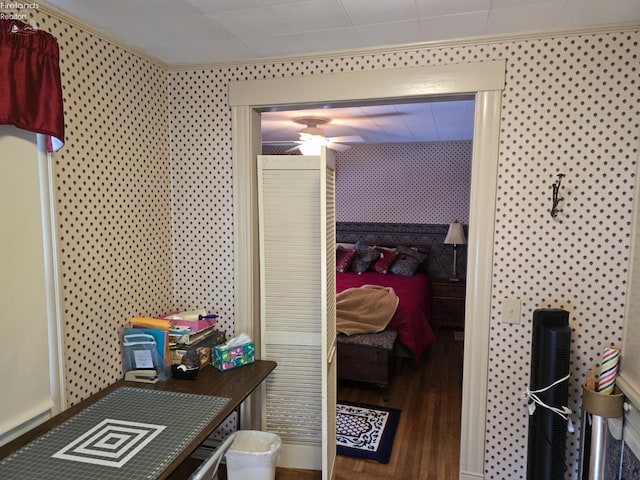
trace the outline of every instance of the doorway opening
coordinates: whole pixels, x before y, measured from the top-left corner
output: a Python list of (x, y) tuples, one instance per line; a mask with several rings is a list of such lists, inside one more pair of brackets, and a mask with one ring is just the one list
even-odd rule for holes
[[(460, 479), (474, 479), (483, 478), (484, 459), (488, 350), (491, 298), (491, 285), (501, 94), (505, 81), (505, 62), (498, 61), (471, 64), (401, 69), (235, 82), (230, 85), (230, 102), (233, 111), (234, 205), (235, 247), (234, 252), (236, 329), (246, 331), (255, 337), (259, 334), (258, 272), (257, 181), (255, 159), (261, 150), (260, 111), (270, 106), (285, 105), (309, 105), (327, 102), (405, 99), (435, 95), (469, 94), (475, 96), (475, 109), (470, 224), (468, 251), (468, 287), (466, 299), (466, 340), (464, 348), (464, 366), (462, 422), (460, 453)], [(260, 404), (254, 402), (247, 407), (256, 422), (260, 417)]]
[[(395, 242), (401, 229), (411, 229), (415, 224), (440, 229), (455, 220), (468, 225), (474, 99), (463, 95), (415, 99), (410, 103), (357, 103), (346, 106), (340, 104), (311, 109), (307, 106), (273, 107), (261, 112), (262, 155), (303, 155), (302, 141), (306, 120), (312, 120), (320, 125), (315, 131), (334, 143), (336, 164), (336, 182), (335, 201), (337, 225), (337, 242), (355, 242), (356, 237), (340, 229), (356, 226), (368, 240), (367, 244), (392, 248), (408, 244)], [(402, 323), (402, 333), (386, 374), (378, 377), (372, 364), (359, 366), (358, 357), (340, 360), (341, 348), (338, 344), (338, 377), (349, 377), (338, 382), (338, 402), (347, 401), (401, 409), (402, 421), (395, 437), (396, 450), (409, 445), (416, 453), (410, 472), (399, 454), (393, 456), (390, 465), (375, 465), (370, 472), (390, 472), (390, 478), (418, 478), (420, 465), (439, 457), (447, 460), (438, 463), (439, 478), (458, 478), (459, 464), (463, 355), (463, 312), (465, 281), (450, 285), (448, 279), (451, 273), (451, 249), (435, 243), (435, 237), (416, 235), (403, 240), (422, 242), (420, 248), (429, 250), (428, 273), (435, 301), (433, 315), (422, 311), (407, 315), (403, 306), (396, 319), (416, 320), (417, 324)], [(432, 335), (419, 326), (424, 318), (437, 338), (417, 361), (402, 341)], [(365, 273), (360, 283), (390, 287), (400, 278), (392, 274), (381, 277)], [(349, 457), (337, 457), (335, 470), (343, 475), (363, 466)], [(466, 253), (460, 271), (462, 280), (466, 279)], [(383, 388), (372, 384), (374, 376), (377, 382), (384, 377)], [(390, 228), (394, 233), (386, 236), (381, 232)]]

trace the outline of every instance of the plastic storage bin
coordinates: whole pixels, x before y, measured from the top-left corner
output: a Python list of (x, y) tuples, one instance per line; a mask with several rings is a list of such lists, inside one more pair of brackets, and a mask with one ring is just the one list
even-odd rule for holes
[(278, 435), (268, 432), (250, 431), (236, 431), (233, 443), (226, 454), (227, 480), (274, 480), (277, 462), (281, 451), (281, 440)]
[(136, 329), (126, 329), (123, 338), (123, 364), (125, 373), (134, 370), (143, 370), (156, 371), (159, 380), (163, 381), (168, 379), (168, 369), (163, 358), (159, 355), (157, 342), (153, 335), (141, 332), (137, 334)]

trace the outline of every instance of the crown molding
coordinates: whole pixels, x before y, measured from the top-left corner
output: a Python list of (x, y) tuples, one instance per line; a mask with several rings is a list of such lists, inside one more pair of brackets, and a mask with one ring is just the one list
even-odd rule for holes
[(62, 21), (100, 38), (142, 58), (166, 70), (170, 67), (166, 62), (159, 58), (146, 52), (139, 48), (126, 43), (99, 29), (85, 23), (79, 19), (51, 5), (38, 1), (38, 11), (48, 15), (58, 20)]
[(191, 64), (168, 64), (168, 71), (182, 71), (217, 68), (228, 68), (272, 64), (281, 64), (299, 61), (323, 60), (350, 57), (402, 53), (408, 51), (419, 51), (440, 48), (482, 45), (500, 43), (507, 43), (530, 40), (573, 36), (640, 31), (640, 22), (631, 22), (627, 23), (557, 30), (536, 31), (512, 34), (488, 35), (403, 44), (380, 47), (368, 47), (356, 49), (340, 50), (275, 57), (260, 57), (249, 59)]

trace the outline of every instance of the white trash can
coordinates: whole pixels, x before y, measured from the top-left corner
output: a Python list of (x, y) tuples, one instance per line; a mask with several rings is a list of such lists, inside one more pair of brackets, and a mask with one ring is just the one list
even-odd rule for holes
[(248, 431), (237, 431), (233, 442), (226, 454), (227, 480), (275, 480), (276, 465), (281, 451), (281, 440), (279, 436), (268, 432), (246, 430)]

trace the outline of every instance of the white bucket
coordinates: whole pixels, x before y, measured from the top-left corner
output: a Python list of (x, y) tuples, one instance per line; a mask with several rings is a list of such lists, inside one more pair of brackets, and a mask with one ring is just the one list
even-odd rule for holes
[(226, 454), (227, 480), (274, 480), (277, 462), (280, 455), (281, 445), (281, 440), (278, 435), (267, 432), (247, 430), (249, 431), (237, 431), (233, 443)]

